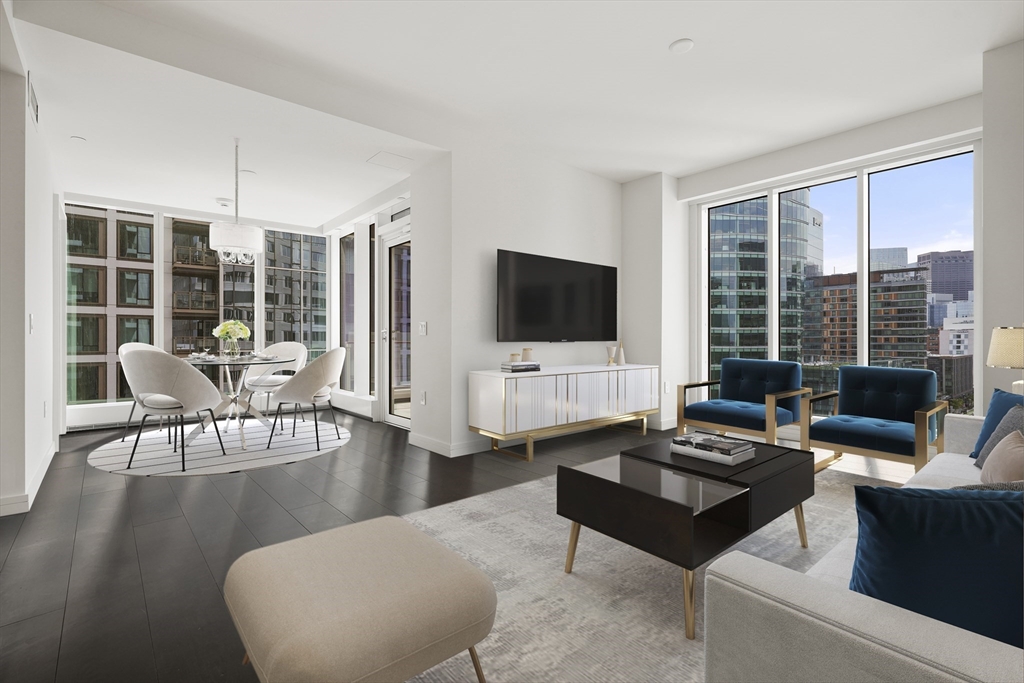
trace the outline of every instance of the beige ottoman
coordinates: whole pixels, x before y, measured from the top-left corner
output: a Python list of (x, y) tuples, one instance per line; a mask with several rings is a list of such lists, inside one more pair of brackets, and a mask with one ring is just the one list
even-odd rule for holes
[(255, 550), (240, 557), (230, 568), (225, 583), (225, 600), (259, 680), (295, 683), (306, 681), (403, 681), (463, 651), (469, 649), (480, 683), (485, 681), (474, 646), (489, 634), (495, 617), (496, 592), (489, 578), (472, 564), (398, 517), (382, 517)]

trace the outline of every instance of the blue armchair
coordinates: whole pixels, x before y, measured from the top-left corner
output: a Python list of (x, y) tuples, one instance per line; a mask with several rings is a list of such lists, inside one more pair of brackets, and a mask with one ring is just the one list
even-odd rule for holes
[[(731, 358), (725, 358), (721, 366), (721, 379), (682, 385), (678, 387), (677, 420), (677, 432), (684, 435), (687, 426), (763, 437), (767, 443), (775, 444), (777, 427), (800, 421), (800, 396), (811, 393), (810, 389), (801, 388), (801, 365), (794, 362)], [(719, 398), (686, 405), (688, 389), (720, 385)]]
[[(936, 401), (936, 374), (929, 370), (858, 366), (839, 367), (839, 390), (802, 398), (801, 449), (826, 448), (834, 451), (833, 457), (816, 463), (816, 472), (835, 462), (844, 453), (914, 464), (918, 471), (927, 464), (928, 445), (934, 441), (939, 452), (944, 448), (943, 421), (949, 405), (946, 401)], [(815, 402), (834, 399), (832, 416), (811, 423), (812, 406)]]

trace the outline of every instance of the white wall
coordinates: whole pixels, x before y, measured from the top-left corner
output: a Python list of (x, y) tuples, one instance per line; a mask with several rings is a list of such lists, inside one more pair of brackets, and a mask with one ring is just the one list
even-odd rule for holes
[(34, 498), (56, 448), (57, 428), (54, 406), (54, 267), (53, 250), (54, 228), (54, 184), (48, 152), (26, 106), (26, 78), (4, 70), (0, 74), (0, 165), (0, 263), (3, 272), (0, 294), (0, 374), (3, 388), (0, 392), (0, 515), (27, 511)]
[[(468, 371), (495, 368), (513, 352), (521, 351), (524, 344), (496, 343), (496, 250), (505, 249), (619, 267), (621, 263), (621, 186), (615, 182), (520, 149), (477, 144), (457, 147), (451, 154), (452, 259), (451, 264), (451, 400), (448, 420), (451, 426), (451, 447), (432, 449), (447, 455), (462, 455), (487, 449), (489, 440), (468, 431), (467, 396)], [(535, 358), (545, 366), (606, 362), (605, 344), (600, 342), (572, 343), (532, 343)], [(413, 188), (414, 216), (419, 216), (421, 196)], [(415, 244), (418, 218), (413, 221), (413, 238)], [(421, 259), (414, 264), (414, 271), (424, 267)], [(413, 433), (420, 430), (414, 413)], [(425, 296), (421, 290), (414, 290), (413, 298)]]
[[(449, 452), (452, 434), (451, 408), (453, 391), (452, 358), (452, 167), (451, 154), (413, 174), (410, 183), (411, 198), (413, 203), (412, 226), (412, 373), (411, 426), (410, 443), (440, 453)], [(428, 322), (426, 337), (418, 334), (418, 321)], [(420, 404), (421, 392), (426, 392), (426, 404)]]
[[(984, 148), (981, 162), (983, 169), (982, 252), (976, 262), (983, 261), (981, 301), (976, 300), (981, 340), (978, 351), (983, 360), (987, 352), (993, 326), (1024, 326), (1024, 40), (983, 53), (983, 98)], [(1011, 382), (1022, 377), (1021, 371), (983, 367), (976, 355), (976, 413), (981, 414), (994, 387), (1009, 390)]]
[(678, 180), (663, 173), (658, 173), (622, 185), (622, 268), (620, 274), (621, 321), (622, 337), (629, 362), (656, 364), (661, 368), (660, 411), (648, 419), (653, 429), (673, 429), (676, 424), (676, 385), (691, 380), (688, 376), (686, 323), (689, 306), (685, 282), (688, 271), (681, 204), (676, 200)]

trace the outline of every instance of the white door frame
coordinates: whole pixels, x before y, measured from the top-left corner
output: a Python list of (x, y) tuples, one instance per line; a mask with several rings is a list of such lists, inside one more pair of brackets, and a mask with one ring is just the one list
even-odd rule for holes
[(409, 216), (382, 227), (377, 233), (377, 312), (377, 369), (377, 394), (376, 409), (380, 412), (374, 416), (375, 421), (380, 421), (407, 429), (411, 429), (411, 419), (391, 414), (391, 376), (390, 355), (391, 351), (390, 336), (391, 324), (390, 311), (390, 249), (406, 242), (411, 243), (411, 221)]

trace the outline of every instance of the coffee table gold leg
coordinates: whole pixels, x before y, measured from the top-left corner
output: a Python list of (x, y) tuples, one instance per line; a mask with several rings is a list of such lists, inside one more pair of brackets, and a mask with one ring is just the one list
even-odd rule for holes
[(686, 638), (691, 640), (695, 639), (695, 612), (694, 575), (693, 570), (683, 568), (684, 596), (685, 627), (686, 631)]
[(574, 561), (575, 554), (581, 526), (578, 522), (572, 522), (565, 566), (565, 573), (571, 573)]
[(793, 510), (794, 510), (798, 531), (800, 539), (801, 547), (806, 548), (808, 547), (808, 543), (803, 512), (802, 503), (796, 506)]

